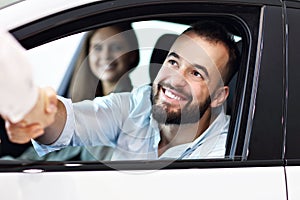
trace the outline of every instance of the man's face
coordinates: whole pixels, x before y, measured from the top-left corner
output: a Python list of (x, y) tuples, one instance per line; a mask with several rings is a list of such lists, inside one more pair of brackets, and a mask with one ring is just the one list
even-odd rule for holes
[(229, 57), (227, 48), (220, 42), (217, 43), (208, 41), (192, 32), (188, 32), (178, 38), (172, 47), (166, 59), (153, 84), (153, 116), (159, 123), (168, 124), (177, 124), (194, 123), (198, 121), (206, 112), (210, 112), (211, 107), (217, 104), (212, 104), (215, 99), (217, 89), (224, 85), (221, 77), (226, 74), (226, 67)]

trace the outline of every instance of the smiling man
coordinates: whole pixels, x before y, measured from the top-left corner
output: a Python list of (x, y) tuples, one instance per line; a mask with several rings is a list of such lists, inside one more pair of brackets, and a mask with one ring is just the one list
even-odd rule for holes
[[(183, 159), (217, 158), (224, 157), (226, 141), (230, 117), (225, 115), (223, 108), (229, 93), (228, 83), (237, 69), (238, 57), (238, 52), (232, 37), (222, 25), (212, 21), (206, 21), (195, 24), (188, 29), (175, 41), (152, 86), (147, 85), (136, 89), (130, 93), (118, 93), (96, 98), (92, 101), (85, 101), (73, 104), (70, 100), (61, 97), (58, 106), (58, 111), (55, 122), (45, 130), (45, 134), (33, 141), (35, 148), (40, 155), (71, 145), (102, 145), (111, 146), (115, 148), (112, 160), (145, 159), (156, 159), (160, 158)], [(15, 124), (9, 124), (8, 129), (8, 135), (29, 134), (29, 131), (19, 127)]]

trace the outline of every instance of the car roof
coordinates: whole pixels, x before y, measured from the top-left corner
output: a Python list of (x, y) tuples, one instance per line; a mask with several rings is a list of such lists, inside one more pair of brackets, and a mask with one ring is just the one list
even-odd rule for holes
[(5, 7), (0, 10), (0, 26), (5, 29), (10, 30), (20, 26), (36, 20), (50, 15), (56, 13), (69, 9), (90, 3), (95, 2), (102, 1), (104, 0), (53, 0), (49, 1), (33, 0), (28, 0), (24, 1), (21, 1), (12, 5)]
[[(53, 14), (66, 10), (81, 6), (87, 4), (102, 1), (108, 1), (106, 0), (53, 0), (49, 1), (33, 0), (28, 0), (24, 1), (19, 1), (9, 6), (0, 9), (0, 27), (10, 30), (19, 27), (23, 25)], [(256, 5), (280, 5), (282, 4), (280, 0), (214, 0), (209, 2), (220, 3), (236, 3)], [(129, 4), (141, 4), (145, 3), (149, 4), (153, 0), (120, 0), (116, 2), (126, 2)], [(179, 2), (181, 1), (167, 0), (162, 0), (161, 2)], [(200, 1), (207, 2), (207, 0), (198, 0)], [(157, 3), (160, 1), (154, 1)], [(186, 0), (182, 0), (183, 3)]]
[(0, 1), (0, 9), (3, 9), (4, 8), (12, 5), (18, 3), (22, 1), (25, 1), (23, 0), (4, 0)]

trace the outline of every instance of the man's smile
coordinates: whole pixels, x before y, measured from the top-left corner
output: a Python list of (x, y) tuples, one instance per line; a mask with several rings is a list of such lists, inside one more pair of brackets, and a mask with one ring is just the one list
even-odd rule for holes
[(169, 90), (167, 89), (162, 88), (164, 89), (162, 89), (164, 93), (167, 97), (180, 101), (178, 100), (182, 100), (182, 98), (178, 96), (177, 96)]
[(175, 105), (180, 103), (181, 104), (188, 101), (189, 98), (184, 94), (180, 92), (170, 88), (170, 87), (159, 85), (159, 99), (164, 102), (171, 104), (175, 104)]

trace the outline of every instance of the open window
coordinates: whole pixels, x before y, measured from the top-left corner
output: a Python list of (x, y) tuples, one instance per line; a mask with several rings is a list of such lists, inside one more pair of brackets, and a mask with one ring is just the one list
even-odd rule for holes
[[(102, 6), (107, 3), (101, 3), (85, 8), (87, 16), (80, 19), (73, 18), (60, 25), (50, 25), (50, 21), (59, 21), (65, 16), (83, 12), (80, 8), (46, 18), (13, 31), (16, 36), (25, 47), (29, 49), (28, 53), (33, 61), (38, 58), (36, 69), (41, 72), (34, 75), (39, 78), (46, 73), (45, 69), (49, 70), (46, 83), (44, 78), (37, 81), (42, 85), (49, 85), (48, 78), (54, 80), (53, 85), (61, 96), (72, 97), (71, 92), (86, 92), (87, 90), (78, 87), (85, 85), (91, 90), (86, 99), (92, 99), (97, 96), (97, 91), (99, 87), (99, 81), (96, 77), (85, 79), (80, 83), (79, 79), (74, 79), (78, 86), (72, 86), (72, 77), (81, 75), (82, 63), (88, 60), (86, 56), (78, 66), (78, 57), (84, 47), (86, 39), (92, 31), (126, 23), (130, 23), (137, 37), (139, 58), (136, 66), (126, 72), (128, 77), (132, 84), (132, 90), (142, 85), (152, 84), (153, 78), (167, 55), (162, 52), (157, 53), (156, 49), (163, 49), (166, 53), (178, 36), (188, 27), (197, 21), (214, 20), (224, 25), (232, 35), (239, 48), (240, 59), (238, 71), (229, 84), (230, 90), (229, 96), (225, 106), (226, 112), (231, 117), (226, 141), (226, 152), (223, 158), (210, 157), (205, 160), (221, 161), (241, 159), (245, 146), (245, 132), (248, 122), (244, 116), (248, 113), (251, 91), (249, 84), (253, 77), (253, 68), (255, 61), (256, 46), (258, 39), (260, 8), (253, 6), (240, 7), (233, 5), (223, 5), (193, 2), (187, 5), (182, 3), (169, 4), (167, 9), (161, 5), (140, 5), (134, 8), (119, 7), (112, 8), (111, 12), (104, 12)], [(106, 161), (111, 159), (114, 150), (109, 147), (94, 148), (89, 147), (72, 147), (40, 157), (31, 149), (20, 152), (17, 159), (51, 161)], [(111, 46), (116, 49), (123, 47)], [(98, 9), (97, 13), (90, 11)], [(112, 68), (114, 64), (113, 60), (111, 66), (107, 65)], [(54, 47), (50, 53), (50, 46)], [(121, 82), (121, 87), (126, 83)], [(27, 159), (25, 154), (30, 155)], [(158, 54), (160, 59), (156, 60)], [(161, 162), (151, 160), (155, 163)], [(115, 15), (115, 11), (120, 14)], [(158, 46), (163, 43), (163, 47)], [(193, 158), (191, 162), (196, 162)], [(201, 156), (197, 160), (201, 160)]]

